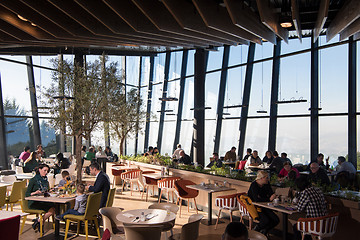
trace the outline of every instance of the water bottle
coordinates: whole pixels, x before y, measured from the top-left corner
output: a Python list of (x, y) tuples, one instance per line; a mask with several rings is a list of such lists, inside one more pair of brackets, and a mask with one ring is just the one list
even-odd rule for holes
[(145, 216), (144, 212), (142, 212), (140, 217), (140, 221), (145, 221)]

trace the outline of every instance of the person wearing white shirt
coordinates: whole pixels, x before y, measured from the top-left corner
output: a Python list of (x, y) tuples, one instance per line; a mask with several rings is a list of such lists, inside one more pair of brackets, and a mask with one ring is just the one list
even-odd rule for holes
[(172, 157), (174, 157), (172, 158), (177, 160), (180, 159), (181, 155), (180, 157), (180, 151), (184, 150), (181, 148), (181, 144), (177, 144), (177, 148), (174, 152)]

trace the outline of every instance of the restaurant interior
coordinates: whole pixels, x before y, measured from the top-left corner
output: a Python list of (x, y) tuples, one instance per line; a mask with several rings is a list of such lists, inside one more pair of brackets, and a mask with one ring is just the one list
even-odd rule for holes
[(360, 1), (354, 0), (116, 0), (14, 0), (0, 2), (0, 239), (102, 239), (151, 240), (179, 239), (183, 240), (242, 239), (260, 240), (297, 239), (357, 239), (357, 230), (360, 226), (360, 153), (359, 147), (360, 81)]

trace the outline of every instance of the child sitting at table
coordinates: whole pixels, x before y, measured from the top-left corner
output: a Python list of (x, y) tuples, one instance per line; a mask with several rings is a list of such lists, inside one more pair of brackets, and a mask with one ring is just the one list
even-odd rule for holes
[(78, 184), (77, 187), (77, 193), (76, 191), (77, 196), (76, 196), (74, 209), (69, 209), (63, 214), (62, 214), (55, 217), (59, 220), (64, 220), (64, 216), (68, 214), (78, 215), (82, 215), (85, 213), (87, 201), (87, 194), (84, 193), (85, 189), (85, 185), (83, 184)]
[(66, 184), (67, 186), (70, 181), (70, 175), (68, 171), (64, 171), (60, 174), (62, 175), (62, 179), (60, 181), (58, 185), (58, 187), (64, 187)]

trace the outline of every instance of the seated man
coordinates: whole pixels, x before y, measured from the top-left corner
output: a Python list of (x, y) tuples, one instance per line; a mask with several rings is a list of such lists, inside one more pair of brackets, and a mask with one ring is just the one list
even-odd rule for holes
[(274, 157), (271, 164), (270, 164), (269, 168), (273, 169), (278, 175), (283, 167), (283, 163), (279, 156), (277, 151), (274, 151), (273, 153), (273, 157)]
[(292, 163), (290, 159), (287, 157), (287, 153), (283, 152), (282, 151), (281, 156), (282, 163), (287, 162), (288, 162)]
[(239, 222), (232, 222), (228, 224), (223, 235), (222, 236), (222, 240), (248, 240), (249, 234), (248, 236), (248, 231), (246, 227), (243, 223)]
[(180, 159), (181, 155), (180, 157), (180, 151), (184, 149), (181, 148), (181, 144), (177, 144), (177, 148), (174, 152), (172, 156), (173, 159), (176, 160)]
[(323, 185), (325, 184), (328, 185), (330, 184), (330, 181), (328, 176), (324, 169), (320, 168), (318, 163), (316, 162), (314, 162), (310, 164), (310, 169), (311, 171), (308, 177), (308, 180), (311, 182), (316, 184), (319, 183)]
[(243, 161), (246, 161), (249, 157), (249, 155), (250, 157), (252, 153), (252, 149), (251, 148), (247, 148), (246, 154), (243, 159)]
[(235, 162), (236, 160), (236, 147), (232, 147), (230, 151), (226, 152), (224, 159), (224, 161), (230, 161)]
[[(300, 191), (300, 194), (297, 206), (297, 210), (300, 212), (305, 212), (307, 218), (313, 218), (320, 217), (324, 216), (328, 214), (326, 202), (323, 194), (321, 189), (312, 186), (305, 176), (301, 176), (300, 178), (296, 179), (295, 183), (297, 187)], [(293, 226), (294, 234), (294, 239), (301, 239), (301, 234), (297, 229), (296, 224)], [(297, 219), (304, 216), (302, 214), (298, 214), (291, 217)], [(307, 236), (308, 239), (312, 239), (311, 236)]]
[(91, 175), (96, 176), (96, 180), (93, 186), (89, 184), (86, 188), (88, 191), (96, 193), (101, 192), (102, 192), (101, 202), (100, 204), (100, 208), (105, 207), (107, 200), (110, 187), (110, 182), (109, 178), (106, 173), (100, 170), (100, 166), (98, 162), (93, 162), (90, 166), (90, 171)]
[(347, 185), (352, 183), (355, 178), (356, 172), (356, 170), (353, 164), (349, 162), (346, 161), (345, 157), (341, 156), (339, 156), (337, 160), (338, 160), (338, 163), (340, 166), (339, 170), (336, 171), (337, 174), (335, 180), (343, 187), (347, 186)]
[(245, 169), (246, 169), (250, 166), (258, 166), (262, 164), (262, 161), (258, 155), (258, 151), (256, 150), (254, 150), (251, 156), (250, 155), (245, 165)]
[(219, 158), (219, 157), (218, 153), (213, 153), (213, 157), (210, 160), (212, 161), (205, 167), (210, 168), (215, 165), (218, 168), (222, 167), (222, 162)]
[(184, 150), (181, 150), (180, 152), (180, 156), (179, 163), (181, 163), (187, 165), (191, 165), (192, 163), (191, 159), (189, 155), (185, 154)]
[(317, 156), (316, 160), (314, 160), (308, 165), (308, 169), (310, 169), (310, 164), (313, 162), (317, 162), (321, 168), (325, 169), (323, 170), (328, 170), (329, 168), (329, 157), (327, 157), (326, 162), (326, 166), (324, 163), (324, 155), (321, 153), (320, 152)]
[[(269, 176), (267, 172), (260, 170), (257, 174), (256, 181), (252, 182), (248, 191), (248, 195), (253, 202), (269, 202), (273, 201), (276, 197), (273, 191), (269, 182)], [(279, 219), (275, 213), (271, 210), (266, 208), (261, 208), (261, 212), (258, 212), (259, 216), (259, 224), (253, 230), (259, 231), (265, 235), (279, 223)]]

